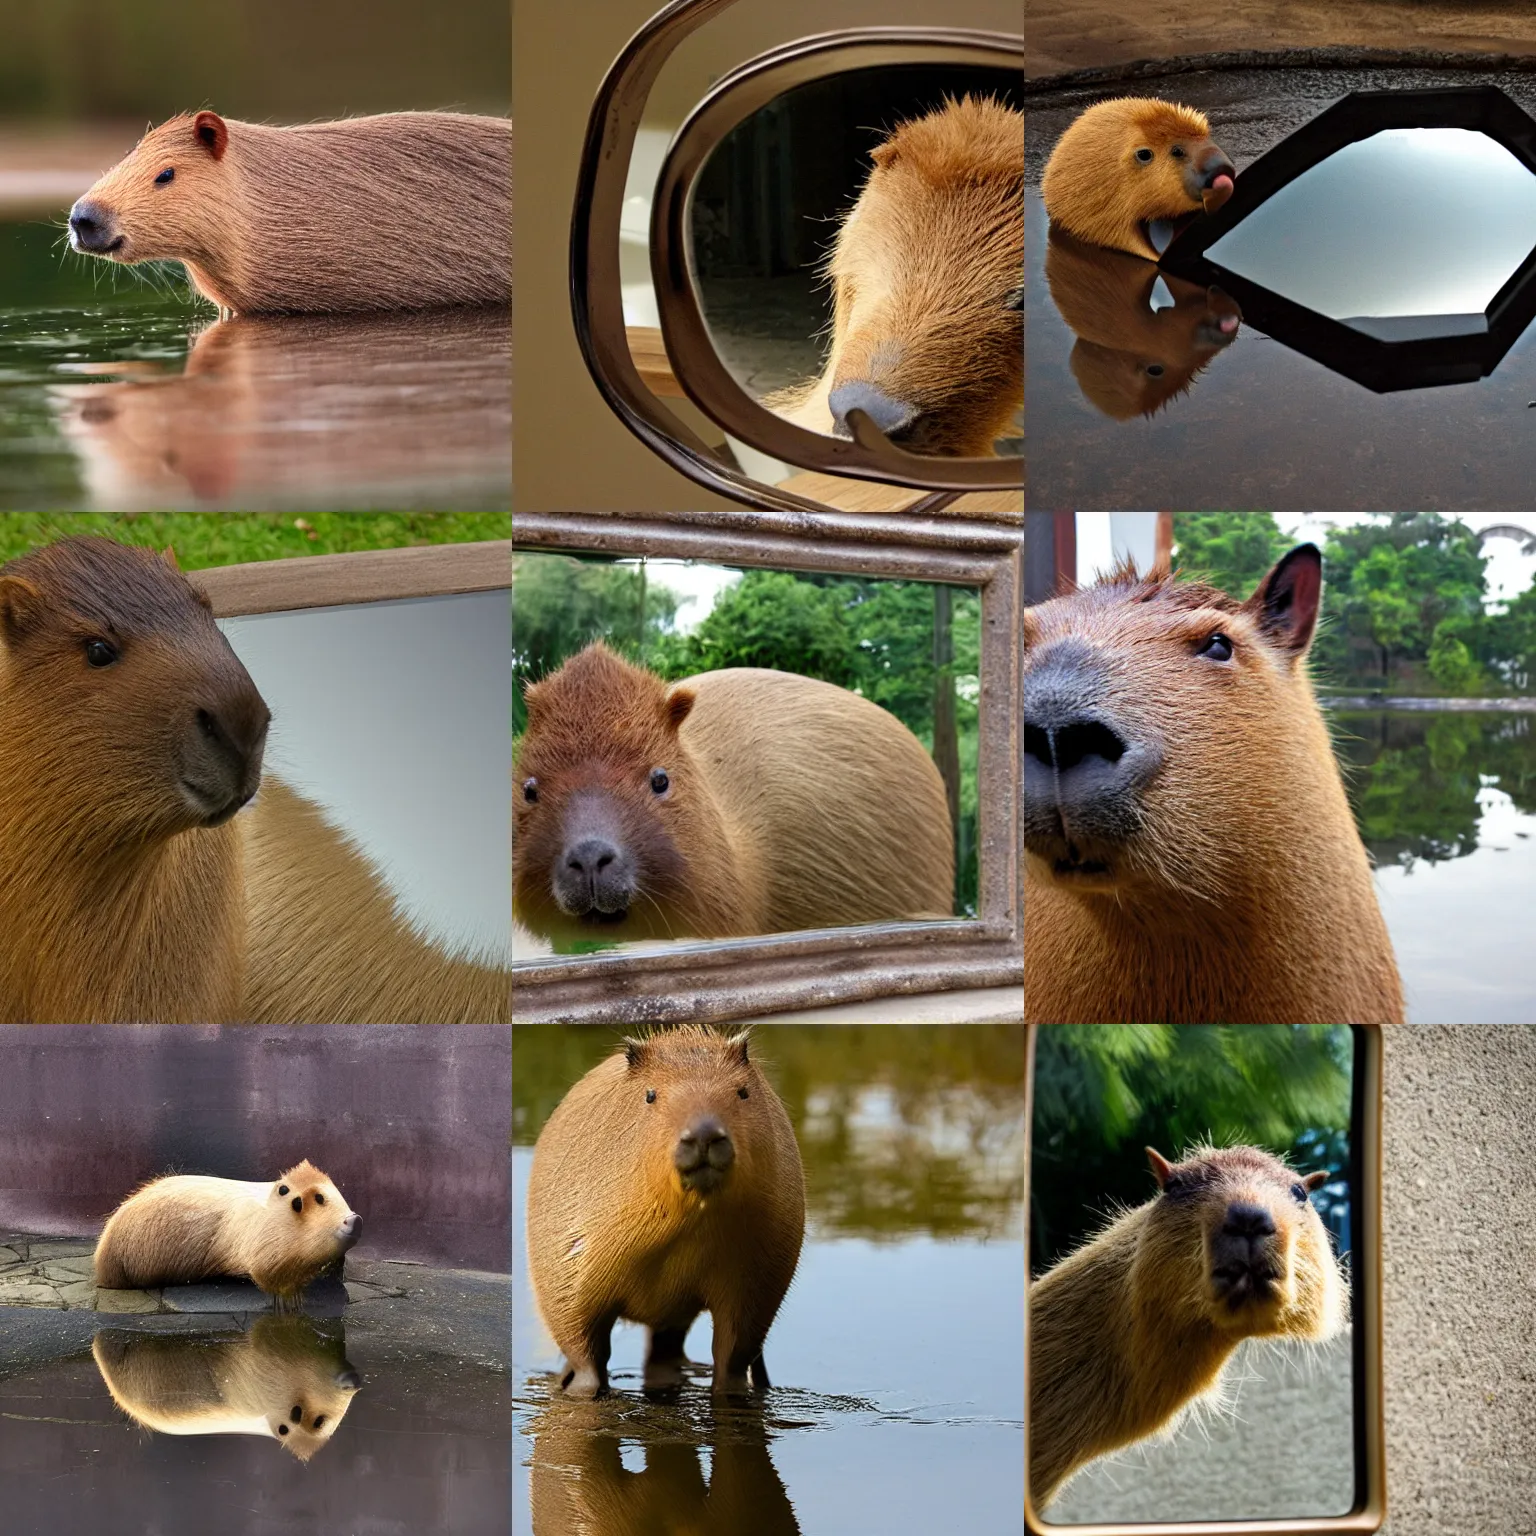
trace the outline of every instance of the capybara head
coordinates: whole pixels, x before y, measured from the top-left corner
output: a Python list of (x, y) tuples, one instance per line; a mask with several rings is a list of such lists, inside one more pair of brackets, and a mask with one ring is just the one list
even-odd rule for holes
[(1052, 151), (1042, 178), (1042, 196), (1050, 219), (1081, 239), (1155, 260), (1158, 255), (1150, 225), (1219, 207), (1233, 194), (1235, 167), (1212, 140), (1206, 116), (1195, 109), (1153, 98), (1124, 97), (1101, 102), (1085, 110), (1068, 128)]
[(1244, 604), (1203, 583), (1177, 583), (1164, 571), (1141, 579), (1128, 567), (1097, 584), (1024, 610), (1025, 838), (1029, 876), (1097, 900), (1154, 902), (1164, 912), (1186, 908), (1206, 923), (1222, 921), (1222, 908), (1305, 858), (1304, 826), (1323, 790), (1337, 786), (1337, 771), (1304, 665), (1321, 597), (1321, 556), (1309, 543), (1286, 554)]
[(1270, 1154), (1250, 1145), (1219, 1149), (1200, 1146), (1172, 1165), (1151, 1147), (1146, 1150), (1160, 1192), (1149, 1209), (1133, 1263), (1132, 1288), (1151, 1299), (1151, 1307), (1184, 1322), (1200, 1320), (1221, 1333), (1244, 1336), (1284, 1336), (1321, 1341), (1338, 1333), (1348, 1317), (1348, 1292), (1326, 1232), (1309, 1195), (1330, 1178), (1326, 1171), (1301, 1176)]
[(213, 260), (229, 246), (229, 227), (236, 206), (237, 186), (226, 159), (230, 132), (223, 119), (211, 110), (177, 116), (149, 131), (126, 157), (104, 175), (73, 205), (69, 218), (70, 244), (77, 251), (125, 263), (164, 259), (201, 263)]
[(829, 359), (831, 431), (847, 437), (847, 412), (862, 408), (891, 440), (916, 453), (951, 456), (993, 456), (997, 439), (1006, 435), (1023, 398), (1023, 114), (997, 101), (967, 97), (900, 125), (872, 152), (873, 169), (837, 236), (828, 268), (834, 291), (833, 351)]
[(557, 939), (676, 937), (670, 913), (690, 905), (690, 853), (723, 841), (717, 809), (679, 732), (696, 699), (692, 688), (664, 683), (652, 673), (623, 660), (599, 642), (590, 645), (526, 691), (528, 722), (517, 760), (513, 857), (514, 915), (532, 931)]
[(1069, 363), (1085, 397), (1103, 413), (1119, 421), (1152, 414), (1186, 391), (1209, 361), (1236, 339), (1241, 321), (1240, 306), (1219, 288), (1188, 283), (1123, 253), (1087, 243), (1053, 225), (1049, 233), (1045, 268), (1052, 299), (1077, 338)]
[(294, 1295), (354, 1246), (361, 1235), (362, 1217), (351, 1210), (330, 1179), (306, 1160), (288, 1170), (270, 1187), (266, 1202), (266, 1219), (262, 1224), (250, 1267), (252, 1279), (264, 1290), (277, 1295)]
[(57, 824), (59, 840), (85, 846), (167, 837), (192, 828), (217, 826), (231, 818), (257, 791), (270, 714), (266, 704), (215, 622), (206, 598), (176, 569), (173, 558), (89, 535), (57, 541), (0, 567), (0, 730), (25, 767), (38, 815)]

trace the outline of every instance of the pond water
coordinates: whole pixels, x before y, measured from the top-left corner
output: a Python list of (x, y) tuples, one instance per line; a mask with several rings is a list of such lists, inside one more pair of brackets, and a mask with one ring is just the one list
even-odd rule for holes
[[(1023, 1034), (1021, 1027), (763, 1027), (754, 1044), (794, 1123), (807, 1178), (807, 1235), (796, 1276), (764, 1350), (774, 1385), (762, 1402), (711, 1403), (707, 1365), (670, 1399), (640, 1393), (643, 1330), (624, 1323), (615, 1329), (610, 1396), (584, 1404), (553, 1391), (558, 1352), (538, 1321), (527, 1279), (522, 1210), (536, 1133), (569, 1085), (615, 1046), (608, 1031), (534, 1026), (514, 1030), (513, 1528), (524, 1536), (657, 1536), (685, 1529), (699, 1536), (894, 1536), (954, 1529), (970, 1536), (1017, 1536), (1022, 1510)], [(702, 1316), (688, 1339), (691, 1360), (709, 1359), (708, 1318)]]
[[(1035, 507), (1220, 509), (1234, 507), (1495, 509), (1526, 504), (1536, 462), (1536, 326), (1527, 330), (1486, 379), (1379, 395), (1242, 323), (1231, 329), (1232, 300), (1170, 277), (1155, 291), (1156, 272), (1137, 258), (1049, 241), (1038, 178), (1059, 135), (1083, 107), (1116, 91), (1100, 88), (1040, 95), (1030, 104), (1026, 151), (1026, 303), (1029, 500)], [(1309, 70), (1191, 72), (1150, 79), (1136, 89), (1206, 111), (1214, 138), (1240, 170), (1343, 94), (1357, 90), (1488, 83), (1500, 87), (1529, 111), (1536, 107), (1536, 83), (1530, 75), (1373, 69)]]
[(1536, 975), (1529, 956), (1530, 913), (1536, 897), (1536, 713), (1479, 713), (1444, 710), (1413, 711), (1333, 710), (1335, 743), (1346, 768), (1346, 787), (1366, 844), (1377, 864), (1376, 886), (1402, 975), (1410, 1023), (1527, 1023), (1536, 1013)]
[(490, 510), (510, 503), (510, 325), (506, 312), (472, 309), (362, 316), (239, 317), (226, 321), (190, 292), (178, 263), (130, 270), (71, 255), (47, 222), (0, 223), (0, 508), (112, 510), (443, 507)]

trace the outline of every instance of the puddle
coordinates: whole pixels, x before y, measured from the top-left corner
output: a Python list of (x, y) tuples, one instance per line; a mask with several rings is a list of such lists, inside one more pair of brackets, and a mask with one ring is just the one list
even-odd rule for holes
[[(712, 1402), (707, 1365), (695, 1368), (679, 1392), (646, 1397), (640, 1389), (643, 1330), (623, 1323), (615, 1331), (609, 1397), (576, 1402), (553, 1392), (558, 1351), (541, 1329), (528, 1288), (521, 1213), (537, 1130), (569, 1083), (613, 1048), (612, 1032), (529, 1026), (514, 1037), (513, 1501), (516, 1531), (534, 1536), (672, 1536), (895, 1536), (955, 1529), (971, 1536), (1017, 1536), (1022, 1503), (1022, 1030), (962, 1027), (862, 1029), (766, 1026), (753, 1037), (796, 1128), (807, 1177), (808, 1228), (799, 1268), (764, 1350), (774, 1385), (760, 1400)], [(688, 1336), (689, 1359), (709, 1360), (708, 1316)]]
[[(1029, 499), (1035, 507), (1220, 509), (1233, 507), (1494, 509), (1525, 504), (1536, 463), (1536, 325), (1526, 330), (1485, 379), (1380, 395), (1266, 336), (1245, 320), (1234, 333), (1222, 328), (1223, 303), (1173, 278), (1155, 291), (1146, 264), (1090, 251), (1053, 250), (1038, 189), (1045, 157), (1078, 110), (1114, 90), (1043, 95), (1030, 105), (1027, 136), (1026, 297)], [(1193, 72), (1148, 81), (1136, 91), (1181, 101), (1207, 112), (1215, 140), (1241, 169), (1349, 91), (1447, 85), (1496, 84), (1528, 111), (1536, 110), (1536, 81), (1528, 74), (1357, 69)]]
[(254, 316), (218, 321), (212, 308), (192, 297), (176, 265), (141, 275), (61, 253), (53, 227), (39, 222), (0, 225), (0, 505), (40, 510), (71, 508), (108, 510), (327, 507), (354, 509), (452, 505), (465, 510), (501, 508), (510, 502), (510, 327), (508, 314), (492, 310), (444, 310), (369, 316)]

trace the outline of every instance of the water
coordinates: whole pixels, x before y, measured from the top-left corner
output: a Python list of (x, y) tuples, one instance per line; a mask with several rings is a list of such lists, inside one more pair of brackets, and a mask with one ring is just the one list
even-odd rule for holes
[[(615, 1329), (611, 1395), (592, 1404), (563, 1399), (551, 1391), (559, 1353), (541, 1330), (527, 1283), (522, 1209), (536, 1133), (570, 1082), (614, 1048), (611, 1032), (532, 1026), (514, 1033), (513, 1528), (523, 1536), (656, 1536), (684, 1529), (702, 1536), (893, 1536), (953, 1529), (974, 1536), (1016, 1536), (1022, 1507), (1023, 1035), (1012, 1027), (763, 1027), (753, 1038), (795, 1126), (807, 1177), (808, 1230), (798, 1272), (764, 1348), (774, 1386), (763, 1402), (712, 1403), (705, 1366), (669, 1401), (640, 1392), (643, 1331), (625, 1323)], [(710, 1357), (706, 1316), (689, 1335), (690, 1359)]]
[(47, 222), (0, 224), (0, 508), (113, 510), (442, 507), (488, 510), (510, 502), (510, 325), (506, 312), (471, 309), (361, 316), (250, 316), (220, 322), (211, 306), (192, 295), (177, 263), (134, 270), (70, 255)]

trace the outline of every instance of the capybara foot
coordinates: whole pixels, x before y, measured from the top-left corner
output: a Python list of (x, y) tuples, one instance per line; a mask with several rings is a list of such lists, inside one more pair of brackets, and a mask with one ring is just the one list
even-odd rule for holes
[(770, 1384), (763, 1357), (760, 1353), (751, 1362), (735, 1362), (724, 1365), (717, 1361), (714, 1372), (713, 1391), (721, 1395), (745, 1395), (766, 1389)]
[(681, 1331), (651, 1331), (644, 1368), (643, 1387), (646, 1392), (682, 1387), (684, 1380), (684, 1373), (687, 1362), (684, 1352), (685, 1333)]
[(561, 1379), (561, 1388), (567, 1396), (580, 1399), (592, 1399), (606, 1394), (608, 1390), (607, 1373), (588, 1361), (587, 1363), (568, 1363), (568, 1367)]

